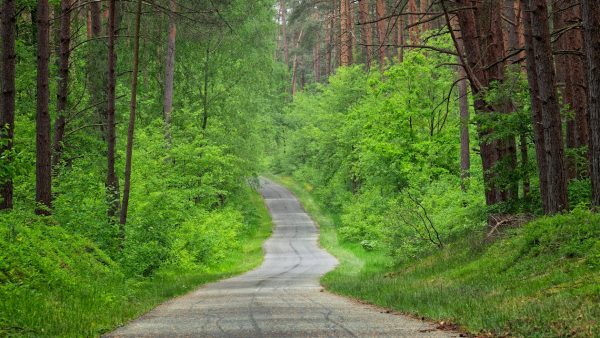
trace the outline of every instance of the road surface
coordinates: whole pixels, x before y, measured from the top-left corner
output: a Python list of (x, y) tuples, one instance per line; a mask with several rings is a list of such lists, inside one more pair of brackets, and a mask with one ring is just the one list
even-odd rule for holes
[(204, 286), (193, 292), (165, 303), (143, 316), (105, 336), (108, 337), (457, 337), (459, 334), (437, 330), (431, 323), (391, 313), (338, 296), (323, 291), (319, 283), (320, 276), (334, 268), (337, 263), (336, 259), (317, 245), (318, 233), (314, 223), (295, 197), (287, 189), (266, 179), (261, 179), (261, 191), (271, 214), (274, 224), (273, 236), (264, 243), (265, 257), (263, 265), (246, 274)]

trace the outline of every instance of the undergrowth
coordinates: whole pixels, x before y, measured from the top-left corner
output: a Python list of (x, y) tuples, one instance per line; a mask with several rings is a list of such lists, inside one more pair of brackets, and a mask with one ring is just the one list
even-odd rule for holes
[(310, 193), (311, 187), (285, 177), (276, 179), (293, 191), (320, 225), (322, 245), (339, 258), (341, 265), (323, 277), (322, 284), (332, 292), (360, 299), (405, 313), (440, 321), (455, 323), (471, 334), (490, 334), (495, 336), (538, 337), (560, 336), (585, 337), (600, 336), (600, 241), (600, 215), (581, 209), (576, 209), (567, 214), (540, 218), (518, 228), (504, 229), (499, 237), (492, 240), (486, 238), (486, 231), (475, 231), (456, 237), (442, 249), (421, 258), (399, 264), (382, 250), (367, 250), (361, 245), (338, 239), (336, 228), (339, 224), (339, 216), (323, 210)]
[[(186, 293), (202, 284), (244, 272), (261, 264), (263, 255), (262, 244), (271, 232), (271, 220), (259, 194), (253, 191), (248, 196), (255, 211), (249, 221), (246, 231), (240, 233), (236, 241), (239, 245), (229, 248), (226, 255), (218, 259), (211, 257), (211, 264), (193, 266), (181, 264), (180, 257), (172, 254), (171, 264), (166, 264), (148, 277), (141, 275), (132, 276), (89, 240), (79, 234), (73, 234), (49, 217), (34, 217), (28, 213), (15, 211), (3, 219), (9, 223), (0, 227), (0, 336), (41, 336), (86, 337), (97, 336), (145, 313), (166, 299)], [(196, 229), (201, 229), (200, 224), (195, 224)]]

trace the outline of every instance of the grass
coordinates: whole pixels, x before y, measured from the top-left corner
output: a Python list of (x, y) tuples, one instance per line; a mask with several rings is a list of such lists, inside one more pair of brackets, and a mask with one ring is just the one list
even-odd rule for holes
[[(164, 270), (149, 278), (127, 278), (120, 273), (117, 265), (108, 258), (88, 240), (69, 234), (61, 227), (52, 227), (42, 224), (23, 226), (16, 240), (21, 241), (20, 246), (2, 243), (8, 233), (6, 226), (1, 228), (0, 249), (14, 249), (0, 251), (0, 336), (12, 336), (93, 337), (109, 331), (143, 314), (169, 298), (185, 294), (203, 284), (242, 273), (260, 265), (263, 258), (262, 243), (271, 235), (271, 219), (260, 195), (254, 192), (250, 197), (252, 205), (257, 209), (257, 230), (242, 240), (240, 249), (231, 253), (228, 258), (207, 271), (194, 273)], [(17, 283), (13, 282), (20, 275), (28, 277)]]
[(578, 209), (568, 214), (538, 219), (520, 228), (506, 231), (501, 237), (490, 243), (482, 240), (482, 234), (472, 234), (464, 238), (458, 238), (444, 249), (419, 260), (399, 265), (393, 263), (390, 257), (380, 251), (365, 251), (360, 245), (339, 241), (334, 230), (340, 218), (323, 211), (310, 193), (311, 187), (294, 181), (288, 177), (274, 178), (293, 191), (321, 227), (321, 244), (341, 261), (339, 267), (324, 276), (321, 282), (328, 290), (412, 315), (457, 324), (466, 332), (479, 335), (527, 337), (600, 337), (600, 215)]

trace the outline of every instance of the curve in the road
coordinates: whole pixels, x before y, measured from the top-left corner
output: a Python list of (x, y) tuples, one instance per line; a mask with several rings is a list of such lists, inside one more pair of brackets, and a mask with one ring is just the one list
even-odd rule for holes
[(393, 314), (338, 296), (322, 291), (318, 279), (325, 273), (333, 269), (337, 263), (336, 259), (317, 245), (318, 233), (315, 224), (296, 198), (287, 189), (266, 179), (261, 179), (261, 191), (272, 217), (274, 225), (273, 235), (265, 243), (265, 260), (260, 267), (243, 275), (207, 285), (191, 293), (164, 303), (152, 311), (109, 334), (105, 337), (330, 337), (457, 337), (454, 333), (437, 330), (432, 324), (404, 316)]

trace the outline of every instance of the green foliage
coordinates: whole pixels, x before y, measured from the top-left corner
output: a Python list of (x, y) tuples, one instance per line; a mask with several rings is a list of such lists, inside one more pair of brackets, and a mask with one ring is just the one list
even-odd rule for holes
[(417, 260), (413, 259), (400, 263), (380, 250), (375, 250), (338, 238), (336, 229), (340, 224), (339, 218), (319, 206), (305, 187), (285, 177), (278, 180), (293, 190), (320, 226), (321, 244), (340, 260), (340, 266), (323, 277), (322, 283), (331, 291), (420, 317), (457, 324), (463, 330), (476, 335), (523, 337), (548, 337), (552, 336), (595, 337), (600, 334), (600, 327), (597, 320), (600, 310), (597, 305), (600, 300), (600, 216), (581, 207), (567, 214), (541, 218), (517, 228), (505, 230), (491, 242), (486, 232), (474, 231), (462, 232), (446, 241), (444, 249), (431, 251)]
[[(435, 65), (453, 62), (449, 56), (420, 51), (410, 51), (405, 54), (404, 61), (391, 67), (383, 73), (375, 72), (366, 73), (358, 66), (338, 69), (327, 85), (317, 85), (297, 95), (284, 113), (286, 138), (272, 164), (274, 172), (287, 174), (314, 187), (314, 194), (328, 209), (340, 214), (339, 235), (343, 240), (361, 244), (366, 248), (388, 252), (400, 261), (421, 255), (438, 246), (455, 234), (481, 227), (486, 216), (480, 172), (474, 171), (470, 179), (464, 183), (466, 191), (461, 190), (458, 129), (460, 124), (456, 93), (453, 89), (455, 75), (451, 69)], [(448, 40), (438, 37), (435, 43), (447, 48)], [(428, 233), (437, 233), (433, 242)], [(479, 160), (473, 155), (476, 169)]]
[[(0, 335), (61, 336), (95, 336), (139, 315), (166, 298), (186, 291), (202, 283), (245, 271), (257, 265), (262, 259), (261, 243), (269, 234), (270, 221), (263, 204), (254, 190), (257, 174), (265, 168), (262, 158), (274, 138), (272, 119), (284, 104), (285, 71), (273, 59), (275, 26), (271, 1), (235, 1), (211, 4), (189, 1), (181, 3), (190, 13), (177, 18), (177, 36), (174, 98), (169, 140), (165, 138), (165, 127), (162, 114), (165, 41), (168, 17), (164, 13), (144, 12), (142, 18), (142, 39), (136, 125), (134, 141), (130, 203), (124, 239), (120, 235), (119, 224), (108, 220), (105, 184), (107, 167), (105, 130), (107, 50), (106, 43), (98, 39), (87, 40), (83, 18), (87, 5), (74, 9), (70, 60), (68, 120), (61, 163), (53, 171), (53, 208), (51, 217), (41, 218), (33, 216), (35, 189), (35, 100), (32, 95), (36, 80), (35, 44), (31, 39), (30, 4), (20, 3), (17, 24), (16, 116), (14, 150), (0, 155), (0, 181), (12, 177), (15, 188), (15, 210), (0, 213)], [(116, 48), (117, 58), (116, 115), (117, 125), (116, 170), (118, 178), (123, 178), (130, 93), (132, 55), (130, 33), (119, 35)], [(53, 121), (56, 115), (56, 53), (50, 62), (50, 111)], [(122, 3), (121, 32), (132, 28), (133, 18), (126, 3)]]

